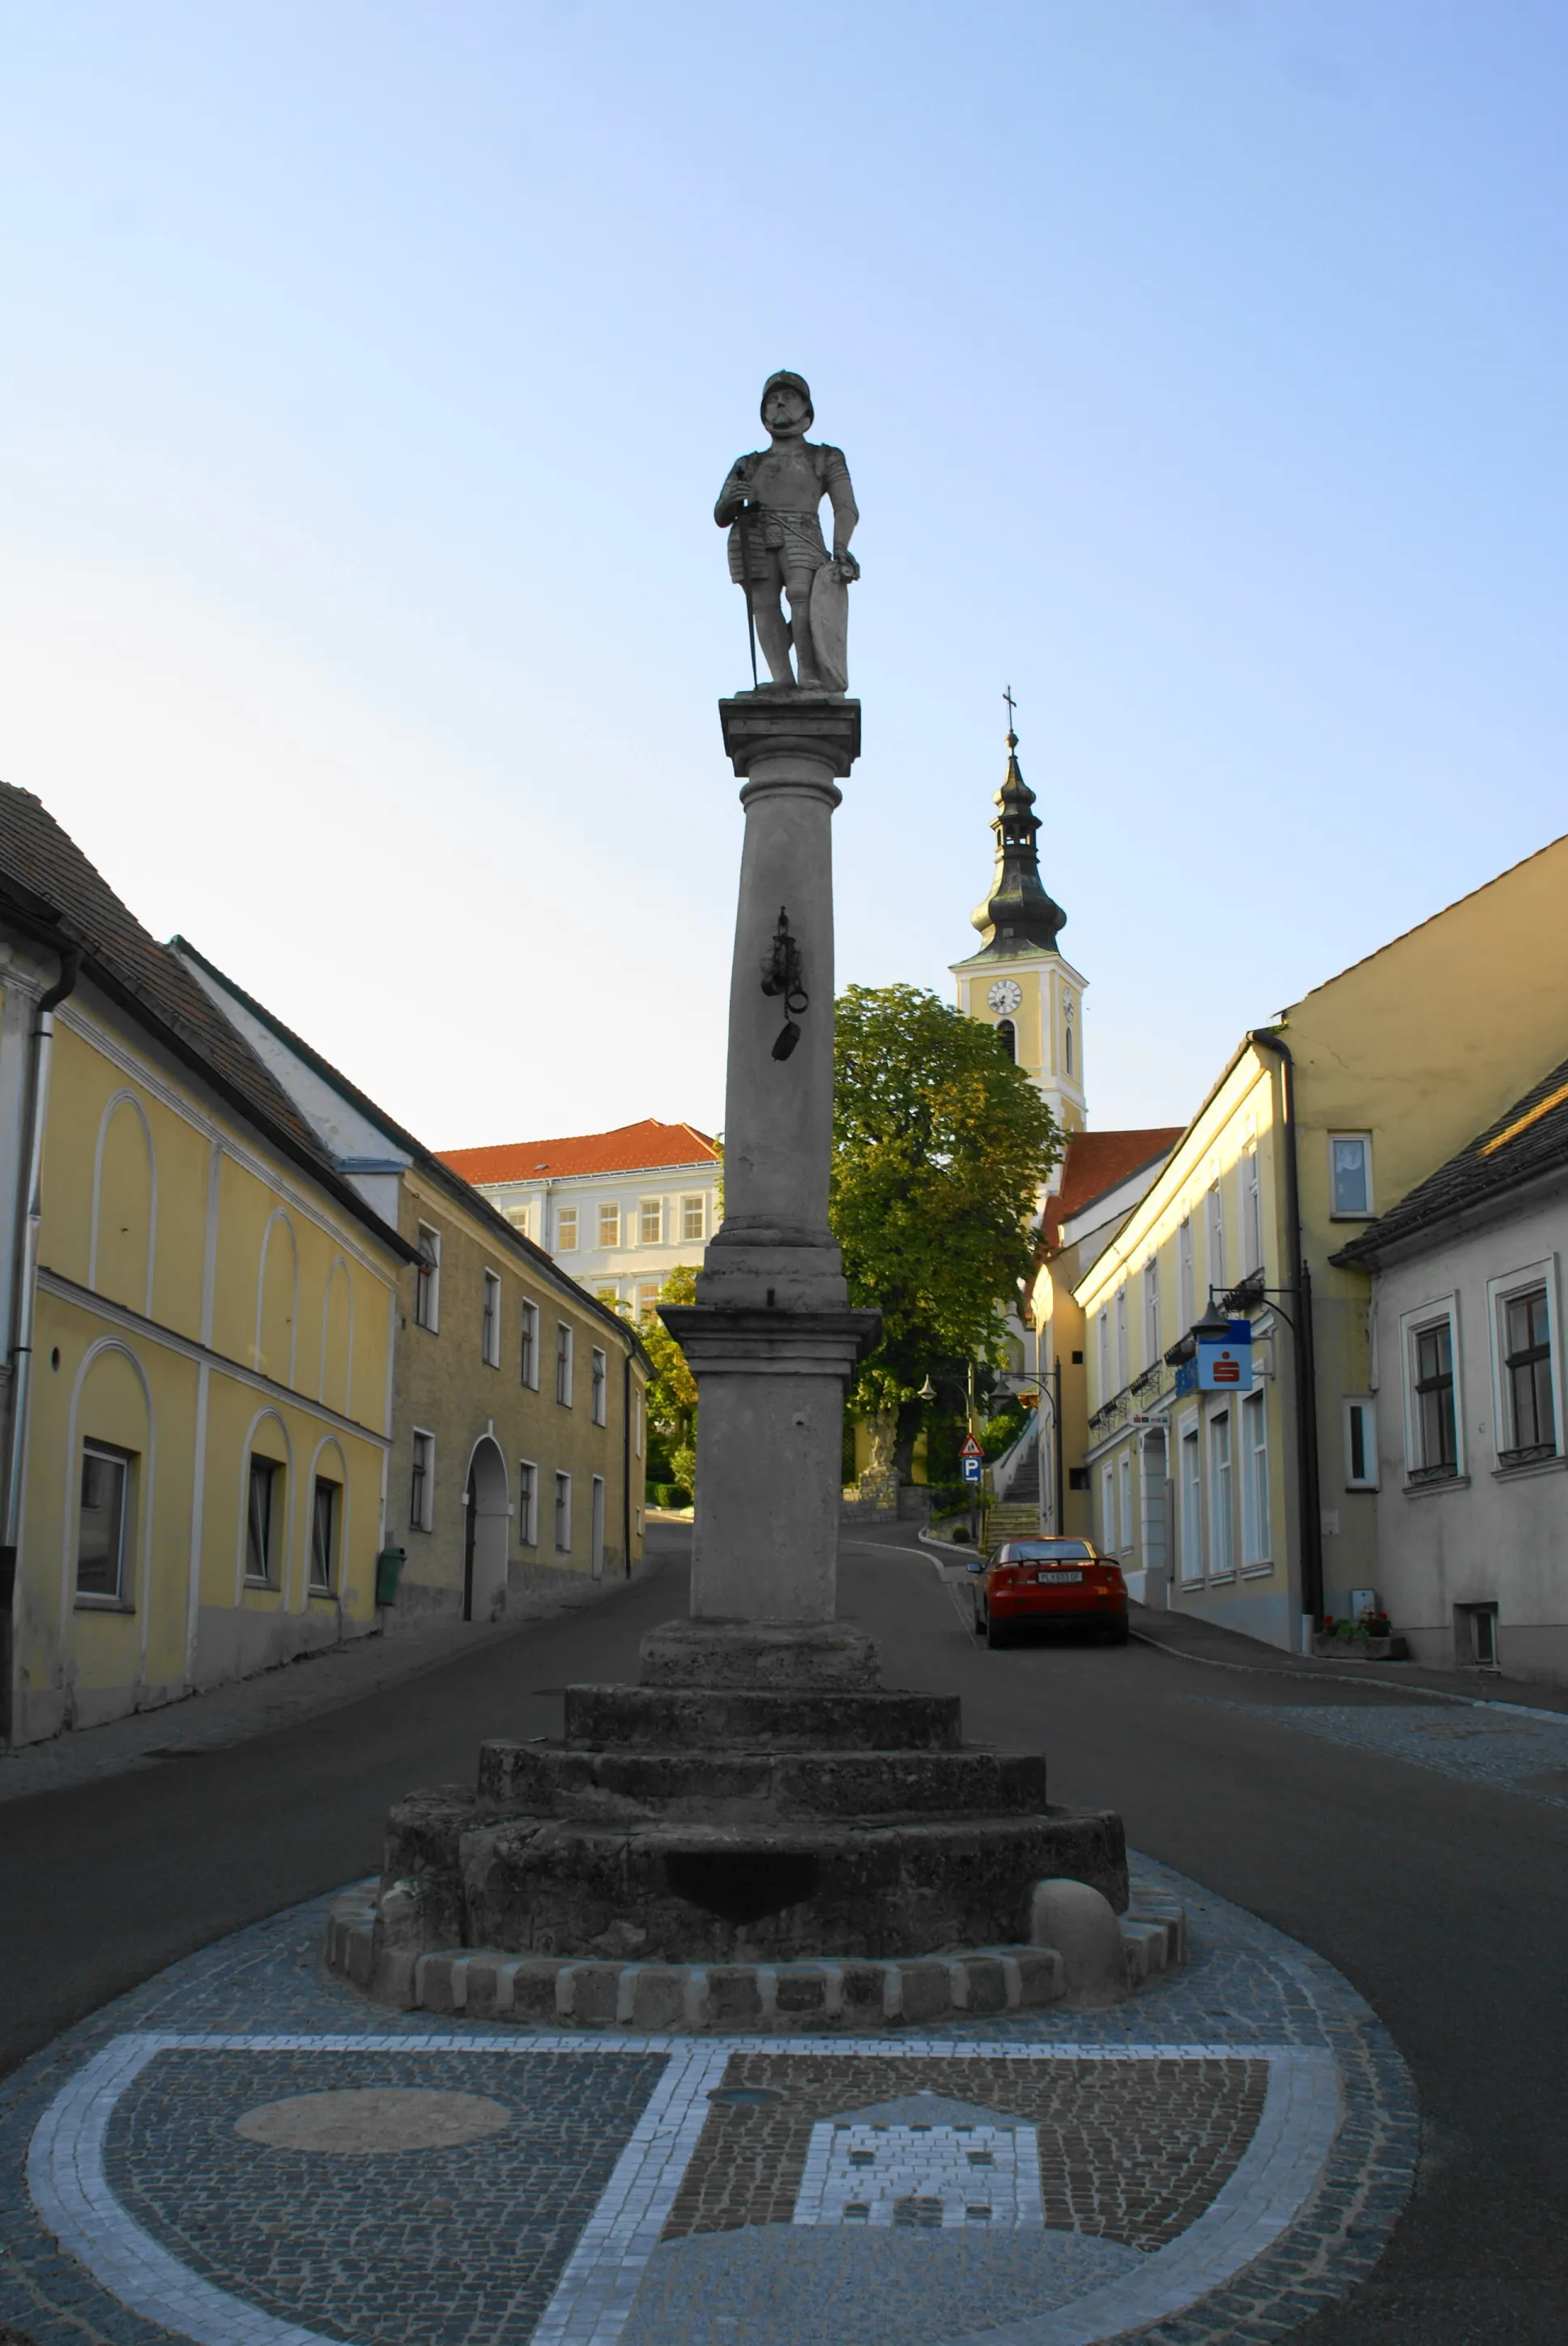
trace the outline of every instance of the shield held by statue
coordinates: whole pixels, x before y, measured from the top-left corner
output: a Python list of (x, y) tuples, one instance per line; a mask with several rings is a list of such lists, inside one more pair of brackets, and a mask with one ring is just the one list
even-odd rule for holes
[(825, 689), (840, 694), (847, 690), (847, 635), (848, 598), (847, 583), (838, 563), (830, 563), (815, 570), (809, 608), (809, 623), (817, 674)]

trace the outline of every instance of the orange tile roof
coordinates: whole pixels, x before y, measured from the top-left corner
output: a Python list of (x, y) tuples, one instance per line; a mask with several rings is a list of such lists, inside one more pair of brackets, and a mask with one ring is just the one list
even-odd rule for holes
[(555, 1178), (644, 1171), (718, 1162), (718, 1152), (711, 1137), (688, 1124), (646, 1119), (608, 1132), (437, 1152), (443, 1162), (475, 1187), (545, 1177)]
[(1060, 1190), (1047, 1201), (1043, 1232), (1048, 1248), (1060, 1244), (1063, 1222), (1139, 1170), (1169, 1155), (1185, 1130), (1186, 1127), (1074, 1132), (1068, 1138)]

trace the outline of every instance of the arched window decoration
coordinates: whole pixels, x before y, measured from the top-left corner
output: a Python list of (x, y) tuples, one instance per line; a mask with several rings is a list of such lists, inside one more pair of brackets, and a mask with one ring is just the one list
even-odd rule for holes
[(1006, 1017), (998, 1021), (995, 1031), (998, 1041), (1010, 1060), (1016, 1061), (1016, 1035), (1013, 1022)]
[(93, 1222), (89, 1282), (96, 1291), (142, 1314), (151, 1311), (154, 1227), (156, 1209), (156, 1169), (151, 1134), (144, 1108), (132, 1092), (120, 1091), (107, 1105), (100, 1126), (95, 1163)]

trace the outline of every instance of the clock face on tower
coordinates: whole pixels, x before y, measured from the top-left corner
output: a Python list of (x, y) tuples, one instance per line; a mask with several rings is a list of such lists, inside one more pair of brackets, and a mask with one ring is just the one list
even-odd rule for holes
[(992, 985), (987, 995), (988, 1005), (1000, 1015), (1010, 1015), (1019, 1007), (1022, 1000), (1022, 990), (1016, 982), (1011, 979), (1002, 979)]

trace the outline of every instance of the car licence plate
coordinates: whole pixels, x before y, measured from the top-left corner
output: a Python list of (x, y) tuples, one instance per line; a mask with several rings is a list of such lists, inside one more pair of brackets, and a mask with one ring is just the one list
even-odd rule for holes
[(1056, 1584), (1081, 1583), (1084, 1577), (1082, 1570), (1043, 1570), (1034, 1575), (1037, 1581), (1044, 1584)]

